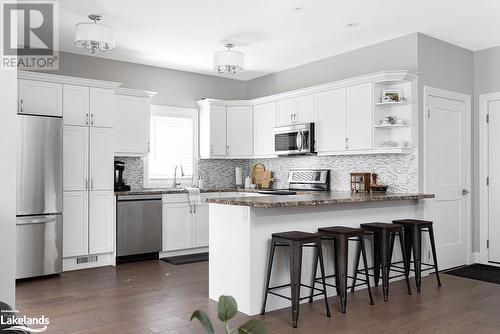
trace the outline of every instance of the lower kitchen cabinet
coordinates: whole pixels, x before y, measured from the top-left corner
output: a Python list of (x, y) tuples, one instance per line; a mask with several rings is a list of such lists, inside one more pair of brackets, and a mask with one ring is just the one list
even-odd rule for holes
[(64, 208), (63, 219), (63, 257), (72, 257), (86, 255), (88, 254), (88, 191), (76, 191), (74, 192), (64, 192), (64, 196), (63, 204)]
[(191, 233), (192, 229), (192, 215), (189, 202), (185, 202), (183, 203), (177, 203), (163, 204), (162, 210), (163, 212), (162, 217), (163, 221), (162, 223), (163, 227), (162, 232), (162, 251), (170, 251), (191, 248), (192, 241), (192, 237)]
[(89, 202), (89, 253), (94, 254), (109, 253), (114, 251), (114, 230), (113, 225), (114, 209), (114, 191), (89, 191)]
[(193, 247), (207, 247), (209, 244), (209, 205), (206, 203), (196, 206), (196, 211), (194, 215), (193, 224), (193, 232), (192, 234), (193, 238), (192, 243)]

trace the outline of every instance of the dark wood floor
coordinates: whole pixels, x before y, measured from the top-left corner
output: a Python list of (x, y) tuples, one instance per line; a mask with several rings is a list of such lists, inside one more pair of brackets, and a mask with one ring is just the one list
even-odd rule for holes
[[(71, 272), (50, 278), (20, 282), (17, 287), (17, 309), (26, 315), (39, 316), (44, 315), (50, 318), (49, 333), (79, 334), (102, 333), (140, 334), (145, 333), (204, 333), (199, 323), (189, 323), (189, 317), (194, 309), (204, 309), (216, 320), (217, 304), (208, 300), (208, 263), (203, 263), (175, 266), (159, 261), (148, 261), (109, 267)], [(443, 288), (437, 288), (432, 276), (423, 279), (423, 293), (408, 296), (402, 282), (392, 283), (389, 302), (384, 304), (380, 288), (374, 289), (375, 305), (370, 307), (364, 290), (349, 296), (347, 314), (340, 314), (335, 296), (329, 299), (334, 306), (333, 317), (329, 319), (324, 316), (324, 305), (320, 302), (302, 305), (300, 310), (299, 327), (295, 330), (291, 326), (289, 309), (270, 312), (263, 319), (271, 333), (470, 333), (500, 333), (500, 285), (443, 275)], [(239, 315), (232, 325), (245, 321), (247, 317)], [(222, 325), (216, 328), (222, 334)]]

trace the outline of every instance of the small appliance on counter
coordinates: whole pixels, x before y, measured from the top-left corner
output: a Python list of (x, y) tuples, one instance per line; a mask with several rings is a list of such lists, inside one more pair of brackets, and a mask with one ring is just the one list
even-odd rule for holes
[(328, 191), (330, 188), (330, 170), (324, 169), (294, 169), (289, 171), (288, 176), (289, 189), (260, 190), (259, 193), (276, 195), (295, 195), (297, 191)]
[(125, 164), (124, 162), (115, 160), (114, 163), (114, 168), (115, 172), (114, 179), (114, 190), (117, 191), (128, 191), (131, 189), (130, 185), (126, 185), (124, 181), (123, 180), (123, 172), (125, 168)]

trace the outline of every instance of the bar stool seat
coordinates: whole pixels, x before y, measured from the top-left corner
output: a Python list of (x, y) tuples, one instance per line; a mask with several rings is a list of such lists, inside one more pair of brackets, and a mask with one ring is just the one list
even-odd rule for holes
[[(265, 310), (268, 294), (270, 294), (290, 300), (292, 304), (292, 318), (293, 328), (297, 327), (299, 312), (299, 305), (301, 300), (311, 298), (311, 296), (323, 296), (325, 303), (327, 317), (331, 317), (327, 298), (327, 294), (325, 280), (323, 256), (320, 235), (316, 233), (310, 233), (298, 231), (290, 231), (286, 232), (281, 232), (272, 234), (271, 243), (267, 271), (265, 293), (261, 311), (261, 315), (265, 315)], [(270, 281), (275, 250), (278, 246), (285, 246), (289, 248), (290, 270), (291, 283), (272, 287), (270, 287)], [(316, 269), (319, 261), (321, 271), (322, 289), (316, 288), (314, 283), (310, 286), (301, 283), (302, 259), (303, 247), (314, 247), (316, 250), (314, 259)], [(274, 291), (274, 290), (286, 288), (291, 287), (291, 297), (284, 296)], [(306, 297), (301, 297), (300, 294), (301, 287), (306, 287), (311, 289), (311, 295)], [(314, 291), (321, 292), (314, 295)]]
[[(441, 287), (441, 283), (439, 275), (435, 242), (433, 230), (433, 222), (431, 221), (416, 219), (401, 219), (397, 220), (393, 220), (393, 224), (402, 225), (404, 231), (406, 256), (409, 263), (413, 262), (414, 266), (414, 269), (408, 268), (408, 272), (411, 270), (415, 272), (415, 280), (418, 294), (421, 290), (421, 275), (422, 271), (431, 270), (435, 271), (438, 286)], [(433, 264), (423, 263), (421, 259), (422, 245), (422, 232), (428, 232), (429, 234), (430, 241), (433, 259)], [(411, 255), (413, 252), (413, 261), (411, 261)], [(426, 266), (426, 268), (422, 270), (422, 265)], [(391, 248), (394, 242), (395, 241), (391, 241)]]
[(354, 236), (358, 236), (362, 231), (362, 229), (342, 226), (334, 226), (330, 227), (326, 227), (317, 229), (319, 233), (324, 235), (326, 236), (333, 235), (331, 236), (339, 235)]

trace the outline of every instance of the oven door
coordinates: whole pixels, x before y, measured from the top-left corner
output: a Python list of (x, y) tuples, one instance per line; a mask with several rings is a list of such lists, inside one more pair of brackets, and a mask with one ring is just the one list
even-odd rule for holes
[(314, 132), (313, 128), (313, 124), (302, 124), (291, 126), (274, 128), (274, 140), (275, 154), (280, 155), (310, 154), (314, 153), (313, 144), (313, 136)]

